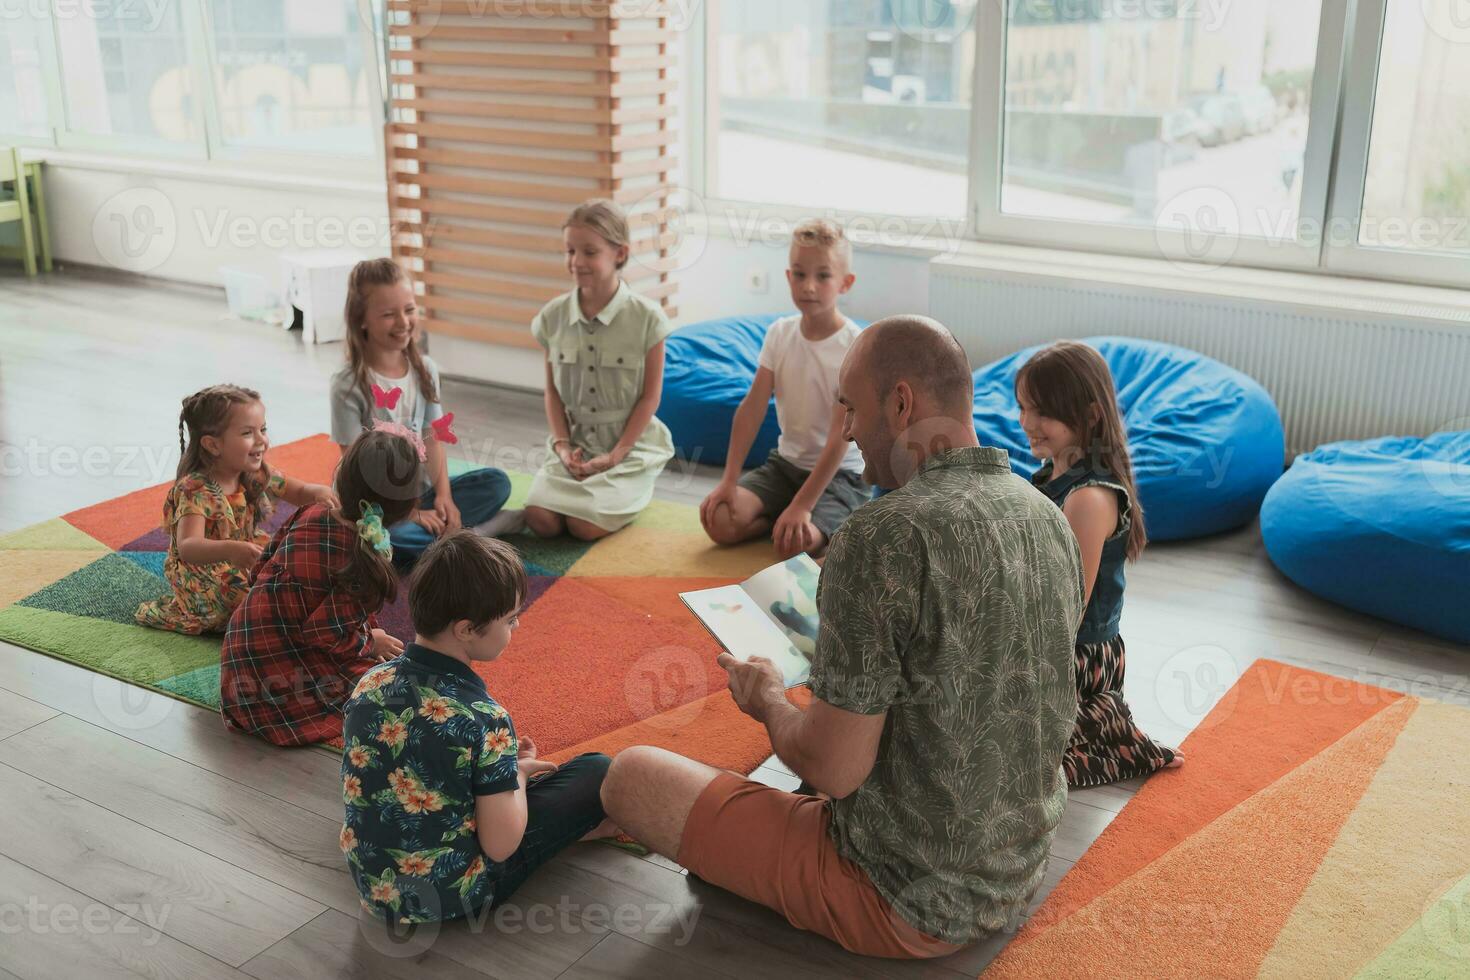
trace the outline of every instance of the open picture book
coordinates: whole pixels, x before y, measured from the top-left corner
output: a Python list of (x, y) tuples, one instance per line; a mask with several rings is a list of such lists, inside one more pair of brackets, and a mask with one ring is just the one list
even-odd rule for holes
[(808, 555), (803, 554), (764, 569), (740, 584), (684, 593), (679, 597), (730, 654), (742, 661), (758, 655), (773, 661), (782, 672), (787, 688), (807, 682), (811, 657), (815, 649), (818, 623), (816, 592), (821, 569)]

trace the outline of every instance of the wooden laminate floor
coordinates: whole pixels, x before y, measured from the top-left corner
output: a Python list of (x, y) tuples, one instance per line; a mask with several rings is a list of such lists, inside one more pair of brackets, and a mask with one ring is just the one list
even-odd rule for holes
[[(1004, 936), (945, 960), (916, 965), (863, 960), (688, 876), (662, 858), (640, 859), (601, 845), (576, 845), (531, 879), (505, 913), (479, 926), (459, 924), (402, 942), (358, 921), (357, 900), (336, 843), (341, 811), (336, 759), (326, 751), (281, 750), (226, 732), (215, 715), (16, 647), (0, 644), (0, 977), (392, 977), (424, 975), (481, 977), (973, 977), (1005, 942)], [(296, 334), (226, 318), (220, 293), (77, 271), (32, 280), (0, 273), (0, 534), (170, 478), (178, 449), (175, 425), (180, 397), (205, 384), (229, 379), (261, 390), (275, 441), (287, 441), (327, 429), (326, 379), (341, 361), (341, 347), (304, 348)], [(1131, 571), (1124, 633), (1129, 643), (1128, 695), (1139, 720), (1154, 737), (1177, 744), (1253, 659), (1268, 657), (1422, 695), (1470, 704), (1470, 651), (1318, 601), (1286, 582), (1266, 560), (1256, 528), (1213, 539), (1152, 547)], [(445, 384), (464, 451), (489, 464), (512, 466), (545, 438), (539, 397), (452, 381)], [(1047, 890), (1066, 872), (1139, 787), (1130, 783), (1073, 794), (1050, 861)], [(659, 495), (694, 503), (715, 483), (716, 470), (679, 463), (661, 477)], [(789, 788), (796, 780), (773, 758), (755, 775)]]

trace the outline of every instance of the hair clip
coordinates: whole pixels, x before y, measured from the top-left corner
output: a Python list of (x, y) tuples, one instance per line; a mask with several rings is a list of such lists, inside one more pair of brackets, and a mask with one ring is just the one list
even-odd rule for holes
[(382, 510), (378, 503), (363, 501), (361, 505), (363, 515), (356, 523), (357, 532), (360, 539), (367, 544), (377, 553), (388, 558), (392, 558), (392, 548), (390, 536), (382, 521)]
[(421, 437), (406, 426), (397, 422), (375, 418), (372, 431), (379, 432), (385, 432), (402, 437), (410, 442), (414, 447), (421, 462), (425, 462), (427, 458), (427, 449)]

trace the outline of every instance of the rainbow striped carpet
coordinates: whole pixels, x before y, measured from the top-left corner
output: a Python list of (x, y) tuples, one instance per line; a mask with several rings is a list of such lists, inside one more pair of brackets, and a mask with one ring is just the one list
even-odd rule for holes
[[(515, 717), (519, 729), (533, 733), (543, 755), (556, 761), (589, 750), (612, 752), (631, 744), (657, 744), (723, 768), (750, 772), (771, 753), (764, 729), (740, 713), (725, 690), (725, 674), (714, 662), (720, 648), (677, 598), (680, 591), (736, 583), (776, 560), (769, 543), (717, 549), (705, 538), (695, 507), (656, 500), (633, 525), (595, 544), (519, 536), (510, 539), (521, 551), (531, 577), (529, 604), (510, 649), (492, 665), (480, 667), (490, 689)], [(133, 624), (136, 605), (168, 591), (161, 574), (169, 537), (159, 526), (167, 485), (151, 487), (0, 537), (0, 639), (206, 707), (218, 708), (220, 638), (163, 633)], [(270, 449), (272, 466), (307, 481), (329, 482), (339, 450), (323, 434)], [(405, 591), (378, 616), (384, 628), (405, 640), (412, 638)], [(512, 473), (514, 491), (508, 506), (520, 506), (529, 487), (529, 475)], [(292, 508), (280, 505), (270, 523), (279, 527)], [(463, 461), (451, 461), (451, 473), (469, 468)]]
[(985, 974), (987, 979), (1060, 977), (1371, 978), (1470, 977), (1470, 711), (1262, 659), (1254, 663), (1183, 745), (1188, 764), (1151, 779), (1061, 882)]
[[(1152, 778), (1069, 873), (986, 973), (998, 977), (1470, 977), (1470, 711), (1268, 661), (1257, 661), (1186, 741), (1187, 766)], [(713, 659), (718, 648), (677, 600), (678, 591), (738, 581), (774, 560), (768, 544), (716, 550), (704, 539), (693, 507), (657, 501), (633, 526), (595, 545), (516, 538), (532, 575), (534, 600), (508, 653), (484, 670), (491, 688), (552, 758), (640, 743), (661, 745), (719, 766), (750, 772), (770, 751), (763, 729), (735, 711)], [(0, 638), (207, 707), (217, 706), (219, 640), (156, 632), (132, 624), (136, 604), (166, 590), (160, 572), (168, 539), (158, 527), (165, 487), (152, 487), (0, 538)], [(336, 448), (322, 435), (271, 449), (272, 464), (305, 480), (326, 481), (336, 460)], [(385, 626), (402, 636), (408, 628), (402, 600), (383, 614)], [(528, 478), (514, 475), (513, 507), (524, 499)]]

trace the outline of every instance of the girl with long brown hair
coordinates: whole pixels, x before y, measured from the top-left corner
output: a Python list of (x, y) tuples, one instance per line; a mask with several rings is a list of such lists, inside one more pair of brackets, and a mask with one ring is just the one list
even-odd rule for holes
[(519, 512), (500, 513), (511, 491), (509, 477), (499, 469), (484, 467), (449, 477), (446, 445), (458, 442), (451, 427), (453, 413), (445, 413), (438, 365), (420, 349), (422, 333), (414, 288), (402, 268), (389, 257), (359, 262), (350, 273), (344, 315), (346, 364), (331, 381), (331, 427), (333, 440), (345, 449), (363, 432), (385, 423), (401, 427), (423, 442), (427, 456), (418, 506), (389, 530), (399, 562), (413, 561), (434, 539), (463, 525), (487, 536), (508, 533), (524, 527)]
[(261, 527), (271, 513), (273, 499), (301, 506), (335, 499), (330, 488), (293, 479), (273, 470), (264, 459), (269, 445), (263, 404), (257, 391), (231, 384), (220, 384), (185, 397), (178, 421), (181, 457), (174, 484), (164, 501), (163, 526), (170, 534), (163, 575), (171, 587), (171, 594), (141, 604), (134, 615), (140, 625), (190, 634), (221, 631), (249, 589), (249, 573), (270, 537)]
[(1100, 785), (1151, 773), (1184, 762), (1177, 751), (1154, 742), (1136, 726), (1124, 696), (1125, 648), (1119, 629), (1125, 584), (1124, 563), (1139, 556), (1147, 538), (1127, 443), (1126, 431), (1108, 364), (1096, 350), (1084, 344), (1065, 340), (1042, 349), (1020, 368), (1015, 384), (1023, 429), (1041, 466), (1032, 482), (1062, 510), (1078, 539), (1088, 603), (1076, 638), (1074, 660), (1079, 702), (1078, 718), (1062, 764), (1070, 786), (1077, 788)]
[(277, 745), (298, 745), (326, 741), (341, 736), (343, 707), (357, 680), (377, 663), (400, 653), (403, 643), (379, 628), (374, 615), (397, 596), (398, 581), (388, 527), (405, 519), (417, 506), (422, 467), (418, 446), (407, 436), (385, 431), (366, 432), (345, 450), (334, 480), (337, 501), (301, 508), (276, 534), (262, 554), (249, 593), (230, 620), (222, 650), (221, 709), (228, 728), (253, 733)]

